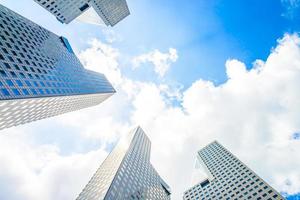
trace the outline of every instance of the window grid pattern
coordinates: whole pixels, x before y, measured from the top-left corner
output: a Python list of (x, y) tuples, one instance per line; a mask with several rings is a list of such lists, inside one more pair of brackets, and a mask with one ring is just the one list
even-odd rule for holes
[(155, 200), (159, 199), (164, 200), (170, 200), (170, 192), (168, 187), (150, 163), (150, 155), (151, 145), (150, 141), (141, 128), (137, 128), (130, 133), (127, 137), (123, 138), (114, 149), (102, 164), (78, 197), (77, 200), (94, 200), (98, 199), (113, 200), (125, 200), (123, 199), (138, 200), (151, 199)]
[(183, 199), (186, 200), (191, 200), (202, 199), (213, 200), (217, 199), (224, 200), (260, 200), (283, 200), (284, 198), (276, 191), (245, 165), (232, 154), (217, 142), (213, 142), (198, 152), (198, 158), (205, 166), (209, 173), (212, 177), (208, 184), (204, 181), (207, 184), (200, 183), (185, 192)]
[(84, 69), (78, 58), (65, 47), (61, 38), (54, 34), (2, 6), (0, 6), (0, 72), (0, 99), (12, 99), (21, 98), (40, 97), (88, 94), (99, 93), (113, 93), (114, 90), (104, 75)]
[(67, 24), (69, 23), (83, 13), (85, 11), (81, 11), (79, 8), (83, 7), (88, 1), (89, 0), (33, 0), (36, 2), (54, 15), (55, 15), (58, 20), (62, 22)]
[(130, 13), (126, 0), (33, 0), (36, 2), (54, 15), (55, 15), (57, 19), (63, 23), (69, 23), (80, 15), (84, 12), (90, 7), (93, 7), (97, 13), (99, 15), (106, 25), (113, 26), (115, 25), (129, 15)]
[[(95, 105), (101, 102), (106, 98), (113, 94), (115, 90), (107, 80), (104, 75), (85, 69), (72, 51), (71, 47), (66, 39), (58, 36), (39, 26), (1, 5), (0, 6), (0, 103), (5, 103), (5, 106), (0, 106), (0, 129), (6, 128), (68, 112)], [(25, 101), (29, 105), (23, 104)]]
[(51, 117), (85, 108), (92, 106), (98, 105), (110, 96), (110, 94), (92, 94), (90, 95), (78, 95), (57, 97), (39, 98), (35, 98), (15, 100), (6, 100), (0, 101), (0, 130), (11, 127), (35, 121)]
[(105, 23), (107, 25), (113, 26), (125, 18), (129, 15), (130, 15), (130, 12), (126, 2), (126, 0), (95, 0), (90, 2), (92, 6)]

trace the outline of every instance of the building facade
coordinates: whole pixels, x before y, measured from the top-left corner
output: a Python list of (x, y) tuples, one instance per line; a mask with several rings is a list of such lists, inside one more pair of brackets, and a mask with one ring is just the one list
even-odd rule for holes
[(113, 94), (115, 90), (107, 80), (104, 75), (84, 69), (84, 68), (74, 53), (67, 39), (56, 35), (1, 5), (0, 6), (0, 130), (6, 128), (69, 112), (96, 105), (100, 103)]
[(233, 200), (283, 200), (284, 198), (276, 191), (256, 174), (232, 154), (216, 141), (201, 149), (198, 153), (197, 158), (203, 166), (206, 171), (208, 178), (202, 181), (185, 192), (183, 198), (185, 200), (197, 200), (195, 199), (215, 200), (219, 199), (224, 200), (228, 199)]
[(93, 8), (107, 26), (113, 26), (128, 16), (130, 13), (126, 0), (33, 0), (36, 2), (54, 15), (60, 22), (68, 24), (69, 23), (91, 7)]
[(169, 186), (163, 181), (150, 162), (151, 142), (142, 129), (138, 127), (132, 131), (125, 137), (121, 139), (96, 172), (76, 200), (143, 200), (147, 199), (156, 200), (166, 200), (170, 199), (170, 194), (171, 194)]

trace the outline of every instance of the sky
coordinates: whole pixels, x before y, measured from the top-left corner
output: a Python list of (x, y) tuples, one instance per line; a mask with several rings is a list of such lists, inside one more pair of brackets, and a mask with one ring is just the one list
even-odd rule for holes
[(66, 37), (84, 66), (89, 69), (104, 73), (118, 92), (98, 106), (0, 131), (0, 199), (25, 200), (55, 199), (60, 200), (75, 199), (104, 159), (112, 149), (120, 137), (128, 133), (131, 128), (140, 125), (152, 141), (151, 161), (159, 173), (172, 189), (172, 199), (179, 200), (186, 189), (192, 186), (197, 150), (216, 139), (272, 186), (285, 195), (295, 199), (300, 192), (300, 108), (299, 104), (300, 92), (299, 88), (300, 82), (300, 0), (254, 0), (250, 1), (228, 0), (191, 0), (187, 2), (172, 0), (127, 0), (132, 14), (113, 28), (95, 24), (98, 20), (88, 15), (67, 25), (61, 24), (50, 14), (32, 0), (0, 0), (0, 3), (53, 32)]

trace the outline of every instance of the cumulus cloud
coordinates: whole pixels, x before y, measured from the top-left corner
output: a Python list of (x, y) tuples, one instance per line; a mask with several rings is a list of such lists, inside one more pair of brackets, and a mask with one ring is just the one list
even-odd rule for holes
[(116, 85), (120, 84), (121, 80), (121, 73), (119, 67), (118, 59), (120, 54), (118, 50), (105, 43), (102, 42), (96, 39), (92, 39), (89, 43), (91, 47), (91, 48), (87, 49), (84, 51), (80, 52), (79, 57), (85, 67), (88, 69), (107, 75), (110, 81), (113, 85), (118, 84)]
[[(156, 144), (153, 148), (156, 163), (161, 163), (161, 170), (168, 175), (170, 181), (177, 191), (183, 191), (187, 186), (187, 169), (192, 171), (193, 160), (197, 150), (213, 140), (217, 139), (234, 153), (278, 190), (293, 193), (300, 190), (299, 180), (300, 174), (298, 170), (300, 163), (295, 153), (300, 151), (299, 140), (291, 140), (291, 135), (300, 128), (299, 114), (300, 108), (298, 102), (300, 93), (298, 89), (300, 72), (300, 58), (299, 37), (295, 35), (286, 35), (283, 39), (279, 40), (278, 45), (272, 52), (265, 62), (259, 61), (255, 62), (253, 70), (247, 71), (245, 64), (236, 60), (230, 60), (226, 62), (228, 81), (222, 85), (216, 86), (211, 81), (198, 80), (183, 93), (182, 110), (170, 107), (158, 112), (152, 120), (144, 125)], [(171, 172), (179, 175), (175, 178), (168, 172), (168, 168), (177, 165), (180, 160), (180, 165)], [(168, 156), (161, 153), (161, 146), (167, 146), (164, 152), (169, 152)], [(164, 160), (169, 160), (169, 165), (164, 167)], [(138, 112), (142, 113), (143, 106), (139, 106)], [(176, 155), (169, 156), (172, 152)], [(143, 109), (152, 110), (148, 107)]]
[[(293, 174), (288, 177), (299, 177), (297, 170), (300, 164), (294, 155), (282, 163), (282, 158), (278, 159), (278, 151), (275, 147), (283, 143), (290, 147), (292, 133), (300, 129), (298, 119), (299, 107), (297, 102), (300, 95), (297, 88), (299, 72), (299, 37), (295, 35), (287, 35), (282, 39), (278, 41), (278, 45), (271, 53), (266, 61), (258, 60), (254, 62), (252, 70), (248, 71), (244, 63), (237, 60), (227, 60), (226, 67), (228, 81), (222, 85), (216, 86), (211, 81), (199, 80), (193, 83), (191, 87), (184, 91), (179, 93), (182, 98), (181, 107), (176, 107), (169, 103), (169, 97), (164, 95), (164, 86), (151, 83), (130, 81), (130, 90), (119, 89), (126, 94), (131, 90), (130, 98), (126, 98), (130, 101), (131, 108), (127, 110), (130, 124), (140, 124), (145, 129), (152, 141), (153, 146), (152, 151), (154, 164), (171, 185), (176, 199), (180, 199), (181, 194), (189, 185), (192, 174), (186, 173), (193, 170), (196, 151), (207, 143), (217, 139), (237, 155), (264, 178), (279, 190), (290, 192), (300, 190), (299, 185), (293, 178), (288, 179), (290, 184), (284, 188), (279, 184), (283, 184), (287, 181), (276, 177), (285, 176), (288, 171)], [(282, 156), (290, 154), (281, 147)], [(168, 169), (173, 168), (172, 175)], [(123, 82), (129, 81), (122, 77)], [(179, 174), (174, 178), (173, 173)], [(287, 188), (296, 188), (288, 191)], [(281, 171), (285, 167), (287, 171)], [(234, 143), (231, 138), (235, 138)], [(262, 162), (253, 162), (258, 160)], [(297, 148), (296, 144), (293, 148)]]
[(70, 199), (75, 199), (91, 176), (99, 166), (107, 154), (107, 152), (102, 148), (96, 151), (92, 151), (85, 154), (74, 154), (67, 156), (62, 156), (59, 149), (54, 145), (33, 145), (28, 138), (24, 137), (26, 133), (19, 129), (15, 129), (14, 131), (10, 130), (2, 133), (0, 136), (0, 144), (1, 148), (0, 155), (0, 159), (1, 163), (0, 168), (0, 189), (1, 187), (0, 199), (11, 199), (34, 200), (38, 200), (42, 199), (46, 200), (59, 199), (63, 200)]
[(134, 68), (136, 68), (140, 66), (141, 64), (149, 62), (153, 64), (154, 68), (154, 71), (162, 78), (169, 69), (172, 63), (176, 62), (178, 58), (177, 50), (173, 48), (169, 48), (169, 52), (165, 53), (163, 53), (158, 50), (157, 49), (148, 53), (140, 55), (136, 57), (132, 60)]
[[(298, 35), (285, 35), (278, 43), (265, 61), (260, 60), (254, 61), (252, 70), (247, 70), (245, 64), (237, 60), (228, 60), (225, 64), (228, 80), (221, 85), (215, 85), (209, 81), (198, 79), (189, 88), (177, 90), (168, 85), (132, 80), (122, 75), (118, 60), (121, 53), (117, 49), (97, 40), (90, 43), (91, 47), (81, 52), (80, 57), (87, 67), (104, 72), (114, 84), (118, 93), (99, 106), (57, 117), (57, 123), (78, 129), (82, 137), (101, 140), (105, 146), (117, 140), (122, 134), (126, 134), (132, 126), (141, 125), (151, 140), (152, 144), (151, 158), (153, 165), (171, 187), (173, 192), (173, 199), (182, 199), (182, 193), (196, 180), (193, 176), (196, 153), (199, 149), (213, 140), (217, 140), (237, 156), (245, 163), (279, 191), (292, 194), (300, 191), (300, 162), (298, 154), (300, 150), (300, 140), (295, 138), (295, 133), (300, 132), (300, 108), (299, 104), (300, 94), (300, 40)], [(28, 199), (34, 195), (36, 199), (53, 199), (55, 194), (59, 193), (59, 187), (69, 187), (68, 180), (72, 180), (74, 185), (64, 192), (57, 199), (68, 199), (79, 193), (96, 168), (104, 154), (102, 145), (99, 151), (69, 156), (63, 156), (55, 145), (48, 146), (40, 145), (30, 146), (26, 140), (20, 140), (17, 144), (10, 142), (10, 138), (2, 137), (1, 142), (0, 161), (1, 165), (0, 183), (8, 199)], [(92, 162), (94, 169), (83, 166), (79, 169), (73, 167), (83, 162), (88, 165)], [(170, 100), (175, 95), (180, 106), (173, 105)], [(27, 180), (39, 180), (40, 185), (36, 186)], [(68, 179), (64, 180), (58, 179), (67, 172)], [(15, 140), (23, 132), (10, 136)], [(17, 149), (16, 153), (8, 154), (11, 148)], [(22, 162), (26, 163), (20, 170), (17, 166)], [(21, 188), (17, 194), (13, 192), (15, 188)], [(37, 194), (30, 194), (37, 189)], [(80, 172), (82, 179), (77, 178)], [(44, 176), (36, 175), (46, 173)], [(39, 177), (52, 177), (42, 179)]]

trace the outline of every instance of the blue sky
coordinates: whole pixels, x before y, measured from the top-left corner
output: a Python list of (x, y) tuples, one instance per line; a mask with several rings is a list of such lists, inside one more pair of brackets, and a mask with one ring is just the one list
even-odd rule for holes
[[(2, 147), (3, 156), (0, 152), (0, 163), (5, 163), (9, 166), (15, 166), (22, 161), (23, 168), (14, 171), (14, 167), (5, 174), (0, 174), (0, 187), (3, 191), (1, 199), (71, 199), (77, 195), (121, 135), (125, 134), (132, 126), (141, 125), (152, 141), (152, 163), (171, 186), (174, 199), (181, 199), (181, 194), (189, 185), (191, 174), (184, 173), (192, 170), (196, 151), (212, 140), (217, 139), (234, 153), (279, 191), (294, 194), (300, 192), (300, 180), (298, 154), (299, 150), (300, 112), (298, 101), (300, 96), (298, 87), (300, 71), (298, 65), (300, 58), (299, 36), (294, 34), (300, 30), (300, 0), (254, 0), (250, 1), (230, 0), (216, 0), (212, 1), (198, 0), (183, 1), (165, 0), (128, 0), (131, 15), (113, 28), (74, 21), (68, 25), (60, 24), (53, 16), (31, 0), (0, 0), (2, 4), (53, 32), (67, 37), (76, 53), (86, 67), (104, 73), (111, 81), (119, 92), (99, 106), (6, 130), (1, 137), (3, 144), (14, 147), (12, 152), (22, 152), (23, 157), (13, 156), (5, 157), (5, 152), (10, 152), (9, 148)], [(35, 194), (30, 194), (30, 189), (39, 190), (38, 184), (42, 182), (51, 189)], [(14, 196), (10, 191), (15, 187), (26, 188)], [(164, 75), (159, 75), (154, 69), (166, 68)], [(172, 166), (177, 177), (169, 173)], [(264, 62), (254, 65), (253, 62), (258, 59)], [(72, 182), (72, 186), (62, 192), (62, 188), (66, 188)], [(63, 172), (68, 178), (60, 179)], [(77, 167), (68, 166), (70, 161)], [(24, 176), (16, 171), (26, 172)], [(285, 158), (286, 165), (280, 161)]]
[[(299, 7), (291, 8), (293, 4), (286, 0), (255, 0), (247, 2), (236, 0), (223, 1), (219, 0), (206, 2), (195, 0), (185, 3), (178, 1), (165, 1), (131, 0), (129, 4), (131, 11), (131, 16), (112, 29), (121, 36), (122, 40), (114, 45), (129, 56), (146, 52), (150, 49), (160, 49), (166, 51), (170, 46), (177, 49), (180, 57), (166, 77), (166, 81), (178, 82), (186, 87), (190, 86), (194, 81), (200, 78), (211, 80), (218, 84), (223, 83), (226, 79), (224, 64), (228, 58), (236, 58), (246, 63), (247, 67), (251, 69), (251, 63), (257, 59), (266, 59), (272, 47), (275, 47), (277, 39), (287, 32), (291, 33), (299, 31), (300, 25)], [(67, 26), (58, 24), (55, 18), (29, 0), (21, 0), (16, 6), (14, 2), (4, 1), (9, 6), (13, 6), (15, 10), (58, 34), (66, 35), (76, 49), (83, 49), (86, 44), (84, 38), (96, 37), (103, 38), (100, 27), (74, 22)], [(143, 70), (137, 71), (123, 70), (133, 78), (138, 79), (150, 71), (145, 68)], [(123, 65), (129, 68), (131, 63), (124, 61)], [(151, 80), (156, 77), (152, 76)], [(30, 12), (34, 8), (34, 12)]]

